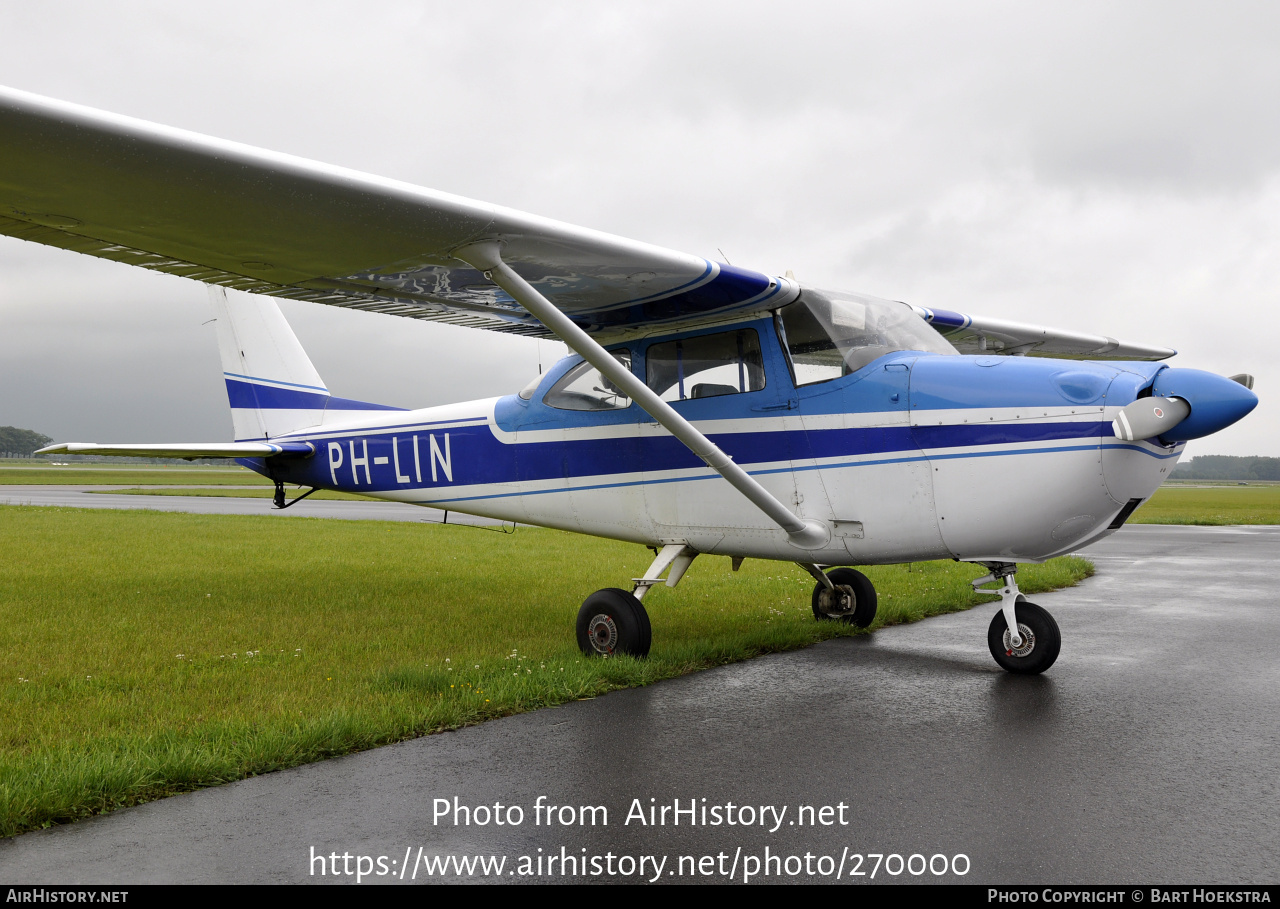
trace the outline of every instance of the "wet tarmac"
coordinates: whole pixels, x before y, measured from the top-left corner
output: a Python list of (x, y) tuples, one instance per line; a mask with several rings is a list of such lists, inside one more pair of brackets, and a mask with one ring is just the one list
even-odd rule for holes
[[(17, 883), (268, 882), (353, 882), (369, 856), (363, 882), (658, 880), (672, 882), (769, 881), (911, 882), (1022, 883), (1262, 883), (1280, 880), (1280, 692), (1279, 527), (1170, 527), (1132, 526), (1086, 551), (1099, 573), (1079, 587), (1033, 598), (1054, 614), (1063, 632), (1062, 656), (1043, 677), (1014, 677), (997, 670), (984, 642), (994, 606), (837, 641), (177, 797), (0, 843), (0, 881)], [(440, 856), (502, 858), (502, 869), (434, 872), (428, 864)], [(452, 814), (456, 805), (519, 807), (522, 823), (478, 823), (482, 813)], [(718, 808), (721, 824), (702, 823), (703, 815), (648, 814), (678, 801), (677, 808)], [(604, 806), (593, 818), (584, 824), (581, 806)], [(573, 808), (548, 815), (538, 804)]]

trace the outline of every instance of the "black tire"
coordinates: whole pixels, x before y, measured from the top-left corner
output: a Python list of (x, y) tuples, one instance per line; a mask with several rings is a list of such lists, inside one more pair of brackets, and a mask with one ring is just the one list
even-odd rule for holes
[(579, 611), (576, 626), (577, 641), (582, 652), (588, 656), (609, 656), (617, 654), (646, 657), (650, 650), (652, 634), (648, 615), (640, 601), (632, 594), (621, 589), (607, 588), (595, 592), (586, 599)]
[(1011, 673), (1031, 675), (1044, 672), (1054, 664), (1060, 652), (1061, 634), (1058, 625), (1049, 612), (1037, 605), (1025, 600), (1018, 600), (1015, 609), (1020, 634), (1029, 638), (1029, 648), (1022, 652), (1010, 652), (1007, 641), (1008, 627), (1003, 611), (998, 611), (993, 618), (988, 631), (989, 648), (995, 660), (1002, 668)]
[(831, 608), (823, 603), (826, 586), (818, 582), (812, 596), (812, 611), (817, 620), (838, 620), (863, 629), (871, 625), (876, 615), (878, 601), (874, 586), (865, 575), (851, 568), (839, 567), (826, 572), (837, 589), (852, 597), (852, 607), (843, 610)]

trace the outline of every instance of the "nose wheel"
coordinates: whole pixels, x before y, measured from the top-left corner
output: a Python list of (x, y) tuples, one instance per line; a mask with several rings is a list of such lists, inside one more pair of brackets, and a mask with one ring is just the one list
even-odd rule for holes
[[(971, 582), (976, 593), (999, 596), (1002, 608), (994, 615), (988, 630), (988, 644), (992, 656), (1003, 669), (1012, 673), (1030, 675), (1042, 673), (1051, 667), (1058, 657), (1061, 644), (1061, 634), (1056, 622), (1048, 611), (1029, 601), (1019, 592), (1016, 580), (1017, 565), (1012, 563), (981, 563), (990, 570), (989, 574)], [(997, 580), (1000, 584), (999, 589), (983, 588), (984, 584)]]
[(1017, 624), (1020, 641), (1015, 643), (1003, 610), (994, 615), (988, 631), (988, 643), (992, 656), (1003, 669), (1012, 673), (1029, 675), (1042, 673), (1053, 665), (1060, 653), (1061, 635), (1057, 624), (1049, 612), (1029, 601), (1021, 600), (1016, 604)]

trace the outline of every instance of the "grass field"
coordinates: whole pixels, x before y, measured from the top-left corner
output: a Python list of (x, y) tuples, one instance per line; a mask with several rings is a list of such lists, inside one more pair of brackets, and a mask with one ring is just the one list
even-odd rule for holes
[(1135, 511), (1129, 523), (1217, 525), (1244, 524), (1280, 524), (1280, 485), (1251, 485), (1247, 486), (1229, 485), (1200, 487), (1176, 485), (1164, 485), (1145, 503)]
[[(645, 548), (554, 531), (522, 529), (508, 536), (472, 527), (68, 509), (0, 506), (0, 835), (8, 835), (171, 794), (508, 714), (633, 686), (764, 653), (798, 647), (852, 631), (839, 623), (813, 621), (809, 607), (813, 580), (795, 565), (749, 561), (734, 575), (726, 558), (702, 557), (675, 591), (658, 586), (647, 600), (656, 640), (650, 659), (586, 660), (576, 650), (571, 629), (580, 600), (600, 586), (625, 586), (652, 558)], [(868, 569), (881, 595), (877, 628), (992, 601), (973, 594), (967, 582), (981, 569), (945, 562)], [(1063, 559), (1019, 573), (1024, 591), (1035, 592), (1072, 584), (1093, 570), (1084, 559)]]

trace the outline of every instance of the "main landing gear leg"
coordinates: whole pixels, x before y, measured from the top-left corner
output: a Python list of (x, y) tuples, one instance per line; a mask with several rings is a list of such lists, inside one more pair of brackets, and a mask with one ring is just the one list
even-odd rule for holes
[(635, 579), (632, 593), (612, 587), (595, 592), (584, 601), (577, 618), (577, 638), (580, 649), (586, 656), (609, 656), (620, 653), (643, 658), (650, 650), (652, 633), (648, 615), (641, 602), (650, 587), (663, 582), (662, 574), (667, 571), (666, 586), (675, 588), (698, 553), (683, 543), (673, 543), (665, 546), (658, 554), (642, 578)]
[[(1056, 622), (1046, 610), (1028, 600), (1019, 592), (1016, 580), (1017, 565), (1013, 563), (981, 563), (991, 571), (988, 575), (971, 582), (976, 592), (1001, 596), (1001, 609), (993, 618), (988, 630), (989, 649), (997, 663), (1007, 671), (1017, 674), (1039, 674), (1050, 668), (1056, 660), (1060, 650), (1061, 636)], [(1001, 582), (999, 589), (980, 589), (982, 585), (993, 581)]]

